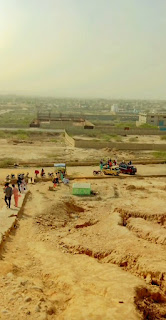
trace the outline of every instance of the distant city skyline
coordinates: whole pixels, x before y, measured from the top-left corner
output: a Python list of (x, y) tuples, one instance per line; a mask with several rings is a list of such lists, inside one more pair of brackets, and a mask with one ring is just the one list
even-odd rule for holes
[(69, 99), (74, 100), (100, 100), (121, 101), (160, 101), (166, 102), (166, 99), (159, 99), (151, 98), (147, 99), (139, 98), (123, 98), (111, 97), (109, 98), (100, 96), (98, 97), (86, 97), (88, 96), (80, 97), (72, 96), (70, 97), (66, 96), (50, 95), (30, 93), (29, 94), (25, 92), (25, 93), (26, 94), (13, 92), (3, 93), (0, 90), (0, 97), (8, 97), (12, 96), (23, 98), (36, 98), (41, 99), (39, 98), (47, 99), (48, 98), (52, 99), (65, 100)]
[(62, 98), (74, 98), (91, 99), (96, 98), (117, 99), (166, 100), (166, 19), (165, 15), (166, 9), (166, 0), (118, 0), (51, 0), (47, 1), (43, 0), (28, 1), (24, 0), (6, 0), (0, 4), (0, 63), (1, 67), (0, 78), (0, 94), (10, 94)]

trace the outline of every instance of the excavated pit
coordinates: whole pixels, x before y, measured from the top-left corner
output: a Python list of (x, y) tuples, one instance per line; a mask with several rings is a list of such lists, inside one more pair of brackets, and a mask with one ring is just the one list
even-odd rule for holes
[[(110, 201), (110, 208), (107, 203), (102, 205), (99, 211), (98, 204), (94, 203), (90, 206), (87, 204), (86, 210), (80, 206), (86, 207), (86, 200), (88, 204), (88, 199), (78, 199), (79, 207), (74, 201), (58, 202), (57, 207), (52, 207), (40, 217), (37, 217), (39, 225), (43, 223), (46, 230), (53, 228), (52, 227), (56, 229), (57, 236), (56, 240), (61, 252), (68, 253), (72, 255), (85, 255), (96, 260), (101, 264), (113, 264), (119, 267), (123, 270), (145, 281), (145, 287), (136, 291), (135, 305), (142, 315), (143, 319), (166, 319), (166, 313), (165, 311), (166, 303), (163, 298), (166, 291), (166, 273), (164, 268), (162, 269), (160, 265), (156, 263), (153, 267), (148, 265), (146, 260), (145, 249), (142, 256), (141, 246), (146, 247), (146, 242), (153, 242), (157, 249), (157, 245), (165, 244), (165, 240), (162, 242), (157, 236), (152, 239), (148, 238), (148, 234), (142, 235), (140, 230), (133, 227), (132, 221), (139, 219), (144, 223), (146, 222), (154, 224), (160, 229), (165, 230), (166, 226), (166, 213), (161, 213), (163, 210), (153, 213), (147, 211), (143, 212), (142, 208), (137, 211), (124, 209), (120, 207), (119, 190), (115, 185), (113, 188), (114, 193), (112, 197), (108, 197), (107, 188), (103, 198), (101, 193), (101, 200), (106, 200)], [(138, 243), (138, 250), (130, 250), (130, 245), (127, 252), (125, 245), (123, 251), (118, 242), (112, 243), (116, 237), (116, 231), (114, 237), (106, 237), (105, 242), (99, 244), (102, 239), (109, 234), (109, 229), (104, 226), (110, 223), (110, 234), (114, 227), (118, 226), (117, 231), (117, 236), (124, 237), (124, 241), (132, 234), (132, 240), (136, 241), (136, 246)], [(136, 190), (143, 191), (147, 188), (141, 187), (134, 187), (127, 188), (123, 188), (129, 191)], [(113, 206), (111, 211), (111, 201), (116, 198), (117, 208)], [(121, 189), (120, 198), (123, 198), (123, 189)], [(67, 227), (58, 232), (58, 228)], [(104, 223), (105, 217), (109, 221)], [(108, 218), (108, 211), (109, 209), (110, 218)], [(143, 260), (145, 256), (145, 264)], [(146, 283), (147, 285), (149, 289), (146, 288)], [(130, 205), (127, 203), (126, 207)], [(125, 226), (126, 228), (120, 227)], [(42, 217), (42, 222), (40, 220)], [(154, 295), (154, 290), (156, 290)]]
[(56, 206), (52, 206), (47, 209), (47, 211), (35, 217), (35, 223), (42, 227), (46, 229), (56, 229), (61, 227), (65, 227), (68, 223), (76, 217), (78, 217), (79, 213), (83, 213), (85, 209), (75, 204), (75, 203), (72, 199), (71, 201), (63, 202), (58, 202)]
[(146, 190), (145, 187), (140, 187), (133, 185), (128, 185), (126, 188), (126, 190), (135, 191), (136, 190), (145, 191)]
[(126, 227), (134, 234), (139, 238), (155, 244), (166, 245), (166, 228), (165, 228), (157, 223), (140, 218), (129, 218), (127, 221)]
[(97, 252), (92, 250), (88, 248), (85, 248), (81, 246), (70, 246), (66, 244), (63, 241), (62, 243), (61, 241), (60, 246), (66, 249), (66, 252), (73, 254), (87, 255), (88, 256), (96, 259), (100, 261), (101, 260), (110, 255), (111, 253), (111, 251), (107, 252)]
[(88, 221), (82, 224), (77, 224), (75, 227), (75, 229), (85, 228), (91, 226), (95, 225), (95, 223), (96, 225), (98, 221), (92, 222), (93, 221)]
[(137, 308), (141, 313), (143, 318), (143, 320), (159, 320), (166, 319), (166, 298), (161, 292), (157, 291), (153, 291), (144, 287), (142, 287), (136, 289), (136, 295), (134, 301)]
[(127, 220), (130, 218), (141, 218), (145, 220), (152, 221), (159, 224), (160, 225), (166, 228), (166, 213), (162, 214), (161, 213), (151, 214), (146, 214), (142, 212), (134, 212), (126, 210), (122, 208), (115, 208), (114, 211), (115, 212), (119, 213), (122, 219), (122, 225), (125, 226), (127, 225)]

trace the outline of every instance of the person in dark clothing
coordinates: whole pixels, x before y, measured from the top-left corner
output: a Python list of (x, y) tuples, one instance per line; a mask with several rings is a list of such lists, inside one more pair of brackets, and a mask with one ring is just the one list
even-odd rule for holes
[(9, 208), (10, 208), (12, 193), (12, 189), (9, 185), (9, 183), (6, 183), (4, 192), (5, 194), (5, 201), (8, 209)]
[(45, 175), (44, 169), (42, 167), (41, 173), (41, 177), (44, 177)]
[(22, 182), (21, 178), (19, 176), (17, 182), (19, 193), (21, 191), (20, 187)]
[(54, 178), (53, 181), (54, 186), (55, 188), (58, 184), (59, 186), (59, 181), (58, 177)]

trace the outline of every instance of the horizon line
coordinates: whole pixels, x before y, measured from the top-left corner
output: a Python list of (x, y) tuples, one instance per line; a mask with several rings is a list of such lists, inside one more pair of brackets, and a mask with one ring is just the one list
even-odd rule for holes
[(0, 97), (3, 96), (9, 96), (24, 97), (41, 98), (46, 98), (61, 99), (59, 100), (63, 99), (68, 100), (66, 99), (77, 100), (110, 100), (127, 101), (161, 101), (165, 102), (166, 100), (166, 99), (158, 98), (115, 98), (114, 96), (114, 98), (94, 97), (66, 97), (50, 95), (31, 94), (27, 94), (13, 93), (1, 93), (0, 91)]

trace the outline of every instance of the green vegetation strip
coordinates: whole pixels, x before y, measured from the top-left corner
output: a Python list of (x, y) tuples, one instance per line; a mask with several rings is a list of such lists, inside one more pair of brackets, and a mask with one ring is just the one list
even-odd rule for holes
[(158, 159), (162, 159), (166, 160), (166, 151), (157, 151), (153, 153), (154, 158)]
[(164, 135), (159, 138), (162, 140), (166, 140), (166, 135)]
[(148, 128), (151, 129), (158, 129), (158, 127), (157, 126), (146, 123), (145, 123), (141, 125), (140, 124), (139, 128), (148, 129)]
[(0, 130), (0, 139), (4, 139), (17, 140), (19, 141), (24, 140), (30, 140), (35, 139), (40, 137), (40, 140), (44, 138), (49, 138), (49, 141), (52, 142), (57, 142), (56, 136), (59, 136), (59, 133), (54, 132), (50, 132), (34, 131), (28, 131), (30, 132), (23, 130), (16, 130), (10, 131)]

